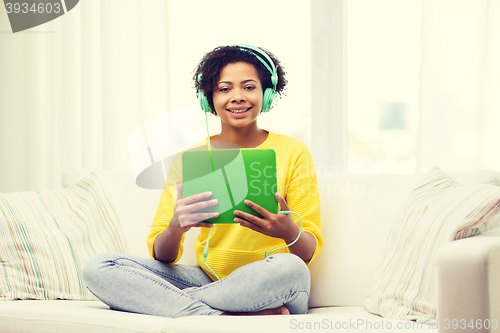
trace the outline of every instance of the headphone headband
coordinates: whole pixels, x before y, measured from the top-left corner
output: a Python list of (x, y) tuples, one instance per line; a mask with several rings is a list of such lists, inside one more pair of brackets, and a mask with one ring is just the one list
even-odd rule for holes
[[(266, 53), (262, 50), (256, 47), (248, 45), (242, 44), (236, 44), (231, 46), (236, 46), (243, 50), (248, 52), (252, 54), (268, 69), (271, 74), (271, 81), (274, 87), (275, 88), (278, 82), (277, 68), (276, 67), (274, 63), (267, 53)], [(263, 56), (267, 59), (268, 62), (264, 61), (258, 54), (254, 53), (256, 52)], [(243, 49), (248, 49), (246, 50)]]

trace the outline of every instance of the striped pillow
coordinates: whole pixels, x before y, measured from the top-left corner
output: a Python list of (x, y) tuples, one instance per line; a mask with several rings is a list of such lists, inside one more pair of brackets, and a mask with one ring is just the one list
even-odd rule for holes
[(116, 215), (109, 202), (96, 171), (73, 185), (62, 190), (35, 191), (0, 194), (0, 300), (29, 299), (58, 299), (91, 300), (96, 298), (86, 289), (81, 276), (81, 269), (88, 258), (100, 252), (125, 252), (123, 238)]
[(365, 309), (370, 312), (387, 318), (407, 320), (429, 323), (436, 319), (437, 304), (436, 255), (438, 249), (449, 242), (479, 234), (491, 228), (494, 215), (500, 212), (500, 187), (486, 184), (462, 185), (448, 176), (437, 167), (432, 169), (412, 192), (400, 212), (386, 242), (382, 263), (374, 274), (371, 289), (365, 301)]

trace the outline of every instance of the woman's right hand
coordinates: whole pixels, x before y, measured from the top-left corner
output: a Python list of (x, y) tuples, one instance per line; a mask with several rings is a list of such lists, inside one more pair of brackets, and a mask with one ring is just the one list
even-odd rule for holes
[(170, 226), (177, 228), (184, 233), (188, 231), (192, 227), (212, 227), (212, 223), (202, 222), (210, 218), (214, 218), (219, 216), (219, 213), (201, 213), (196, 211), (204, 208), (216, 205), (218, 203), (217, 199), (202, 201), (212, 195), (211, 191), (192, 195), (186, 198), (183, 198), (183, 187), (182, 183), (179, 179), (176, 184), (177, 186), (177, 199), (174, 205), (173, 219), (169, 225)]

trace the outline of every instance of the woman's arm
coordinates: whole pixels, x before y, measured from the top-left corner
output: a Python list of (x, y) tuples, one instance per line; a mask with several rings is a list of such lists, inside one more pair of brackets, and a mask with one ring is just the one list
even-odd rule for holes
[[(289, 247), (290, 252), (300, 257), (303, 261), (307, 263), (312, 259), (314, 252), (316, 248), (316, 239), (311, 233), (307, 232), (302, 232), (300, 238), (294, 244)], [(297, 237), (300, 231), (300, 227), (296, 224), (294, 222), (290, 229), (291, 229), (290, 235), (283, 238), (287, 245), (293, 242)]]
[(220, 213), (197, 213), (198, 210), (218, 204), (216, 200), (199, 201), (211, 196), (212, 192), (206, 192), (189, 196), (183, 199), (183, 186), (180, 180), (176, 182), (177, 188), (177, 198), (174, 205), (173, 216), (167, 227), (160, 233), (156, 237), (153, 245), (154, 249), (155, 259), (169, 263), (174, 261), (177, 257), (183, 234), (191, 229), (191, 227), (211, 227), (212, 223), (200, 222), (210, 218), (217, 217)]
[(176, 259), (179, 252), (180, 243), (184, 232), (178, 228), (177, 229), (174, 225), (172, 220), (166, 229), (159, 233), (156, 238), (154, 242), (154, 249), (155, 259), (164, 262), (168, 263), (172, 262)]
[[(234, 214), (242, 218), (235, 218), (235, 222), (239, 223), (240, 225), (269, 236), (283, 239), (288, 244), (292, 243), (300, 233), (300, 228), (293, 220), (290, 214), (273, 214), (262, 207), (246, 199), (244, 203), (264, 217), (260, 218), (242, 211), (234, 211)], [(314, 236), (307, 232), (303, 232), (297, 242), (289, 247), (290, 252), (300, 257), (305, 263), (312, 259), (316, 246), (316, 241)], [(276, 191), (276, 198), (282, 211), (289, 211), (290, 209), (283, 197)]]

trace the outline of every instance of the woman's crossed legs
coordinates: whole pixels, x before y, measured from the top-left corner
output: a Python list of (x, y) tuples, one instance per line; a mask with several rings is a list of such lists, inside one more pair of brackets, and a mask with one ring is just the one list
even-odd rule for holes
[(117, 310), (169, 317), (173, 318), (192, 315), (207, 315), (263, 313), (270, 309), (277, 309), (284, 306), (292, 314), (307, 314), (310, 286), (310, 277), (308, 268), (300, 258), (292, 254), (274, 254), (263, 260), (248, 264), (239, 268), (223, 279), (213, 282), (210, 278), (200, 267), (165, 263), (147, 258), (120, 254), (107, 253), (94, 256), (84, 265), (83, 278), (89, 290), (104, 303)]

